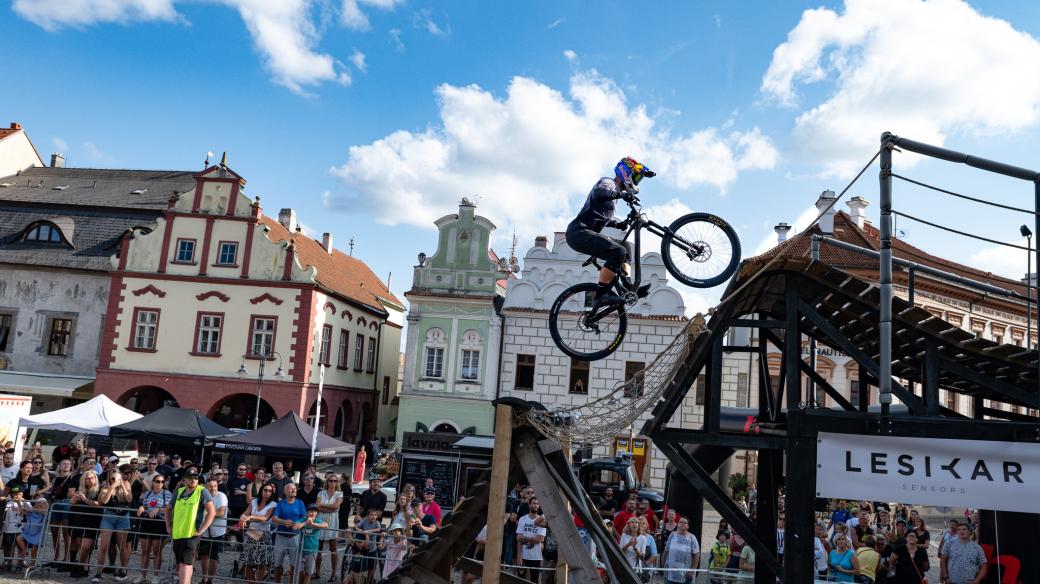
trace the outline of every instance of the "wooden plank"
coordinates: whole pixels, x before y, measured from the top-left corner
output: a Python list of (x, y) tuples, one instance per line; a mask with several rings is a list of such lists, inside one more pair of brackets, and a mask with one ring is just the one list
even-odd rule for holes
[(576, 584), (601, 584), (590, 554), (581, 542), (579, 535), (557, 484), (546, 467), (546, 461), (533, 438), (518, 439), (513, 446), (513, 452), (531, 483), (542, 506), (544, 514), (559, 546), (559, 552), (566, 560), (569, 567), (569, 577), (568, 582)]
[[(492, 470), (488, 498), (488, 517), (502, 517), (505, 511), (509, 477), (512, 436), (513, 410), (511, 406), (499, 404), (496, 409), (495, 437), (492, 464)], [(499, 584), (503, 541), (504, 537), (504, 521), (488, 521), (488, 529), (485, 547), (485, 563), (481, 580), (482, 584)]]

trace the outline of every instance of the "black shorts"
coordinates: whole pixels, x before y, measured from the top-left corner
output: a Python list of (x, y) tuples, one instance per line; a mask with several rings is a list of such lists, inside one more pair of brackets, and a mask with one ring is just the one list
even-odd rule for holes
[(194, 564), (200, 542), (198, 537), (191, 537), (193, 538), (173, 539), (173, 553), (176, 564)]
[(204, 539), (199, 543), (198, 550), (198, 555), (201, 557), (208, 557), (215, 560), (218, 559), (222, 551), (225, 542), (219, 539)]
[(14, 545), (18, 533), (2, 533), (2, 545), (6, 547)]
[(615, 272), (619, 272), (624, 264), (631, 261), (633, 250), (630, 243), (619, 241), (601, 234), (578, 223), (571, 223), (568, 227), (566, 233), (567, 244), (575, 251), (599, 258), (603, 260), (605, 267)]

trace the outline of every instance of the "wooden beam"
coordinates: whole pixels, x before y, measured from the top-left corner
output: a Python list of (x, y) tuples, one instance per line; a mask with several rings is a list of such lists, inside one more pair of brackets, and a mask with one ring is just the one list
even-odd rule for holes
[(513, 446), (513, 452), (534, 489), (542, 506), (545, 517), (558, 542), (560, 554), (566, 559), (569, 569), (568, 582), (579, 584), (601, 584), (590, 554), (581, 541), (564, 499), (561, 495), (558, 485), (546, 467), (547, 463), (540, 451), (534, 438), (528, 436), (517, 440)]
[[(488, 529), (485, 547), (485, 561), (481, 580), (482, 584), (500, 584), (500, 572), (505, 525), (503, 520), (506, 507), (506, 498), (509, 487), (510, 462), (512, 438), (513, 410), (511, 406), (499, 404), (496, 406), (495, 433), (488, 507)], [(497, 521), (490, 519), (500, 517)]]

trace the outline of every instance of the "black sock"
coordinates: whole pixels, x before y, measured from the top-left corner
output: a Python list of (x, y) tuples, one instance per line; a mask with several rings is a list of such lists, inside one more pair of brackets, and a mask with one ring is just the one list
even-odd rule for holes
[(603, 296), (609, 293), (611, 289), (611, 283), (604, 283), (600, 282), (597, 289), (596, 294), (598, 296)]

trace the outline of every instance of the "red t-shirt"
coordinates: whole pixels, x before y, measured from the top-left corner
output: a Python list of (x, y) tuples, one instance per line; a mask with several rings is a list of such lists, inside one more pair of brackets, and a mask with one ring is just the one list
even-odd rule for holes
[(615, 534), (617, 539), (620, 539), (620, 535), (629, 520), (633, 517), (637, 517), (637, 514), (630, 513), (626, 510), (622, 510), (616, 514), (613, 521), (615, 528)]

